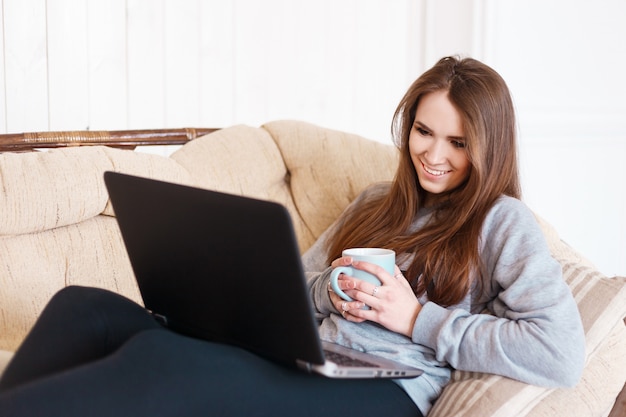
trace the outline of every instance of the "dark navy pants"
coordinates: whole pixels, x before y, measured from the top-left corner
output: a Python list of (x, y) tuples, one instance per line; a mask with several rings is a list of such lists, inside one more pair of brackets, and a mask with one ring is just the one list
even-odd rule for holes
[(101, 289), (74, 286), (63, 289), (52, 298), (0, 379), (0, 415), (5, 416), (263, 416), (291, 415), (300, 417), (311, 416), (421, 416), (420, 412), (400, 387), (388, 380), (334, 380), (284, 367), (236, 347), (189, 338), (161, 327), (141, 306), (117, 294)]

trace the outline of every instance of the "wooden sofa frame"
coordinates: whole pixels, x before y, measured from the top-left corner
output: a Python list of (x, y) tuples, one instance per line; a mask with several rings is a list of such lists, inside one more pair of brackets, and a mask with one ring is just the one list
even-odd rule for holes
[[(0, 134), (0, 152), (27, 152), (39, 149), (79, 146), (94, 146), (99, 145), (127, 149), (134, 149), (139, 146), (164, 145), (183, 145), (192, 140), (218, 130), (220, 128), (180, 128), (175, 129), (131, 130), (101, 131), (72, 131), (38, 132), (7, 134)], [(626, 417), (626, 384), (618, 396), (608, 417)]]
[(134, 149), (138, 146), (161, 145), (182, 145), (189, 141), (217, 130), (216, 128), (182, 128), (178, 129), (140, 130), (96, 131), (67, 131), (6, 134), (0, 135), (0, 152), (25, 152), (37, 149), (82, 146), (93, 146), (98, 145), (129, 149)]

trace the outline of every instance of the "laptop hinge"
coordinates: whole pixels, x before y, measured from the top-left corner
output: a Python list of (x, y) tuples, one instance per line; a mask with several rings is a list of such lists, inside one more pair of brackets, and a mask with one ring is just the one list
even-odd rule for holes
[(168, 322), (167, 317), (164, 316), (160, 314), (152, 312), (149, 313), (154, 317), (154, 319), (162, 325), (166, 327), (168, 326)]
[(310, 373), (312, 372), (312, 366), (310, 362), (307, 362), (300, 359), (297, 359), (296, 361), (298, 368)]

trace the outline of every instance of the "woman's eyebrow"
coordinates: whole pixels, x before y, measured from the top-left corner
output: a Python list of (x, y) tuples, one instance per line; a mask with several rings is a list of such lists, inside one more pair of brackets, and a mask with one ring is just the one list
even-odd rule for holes
[(429, 127), (422, 122), (418, 120), (415, 120), (414, 123), (414, 125), (418, 125), (422, 128), (429, 131), (433, 131)]

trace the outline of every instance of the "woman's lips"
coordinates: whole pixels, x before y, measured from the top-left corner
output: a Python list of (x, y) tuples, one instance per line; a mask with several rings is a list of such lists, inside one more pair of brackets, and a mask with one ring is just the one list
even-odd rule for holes
[(437, 177), (445, 175), (445, 174), (450, 171), (444, 171), (431, 169), (425, 166), (423, 162), (422, 165), (422, 166), (425, 171), (429, 174)]

